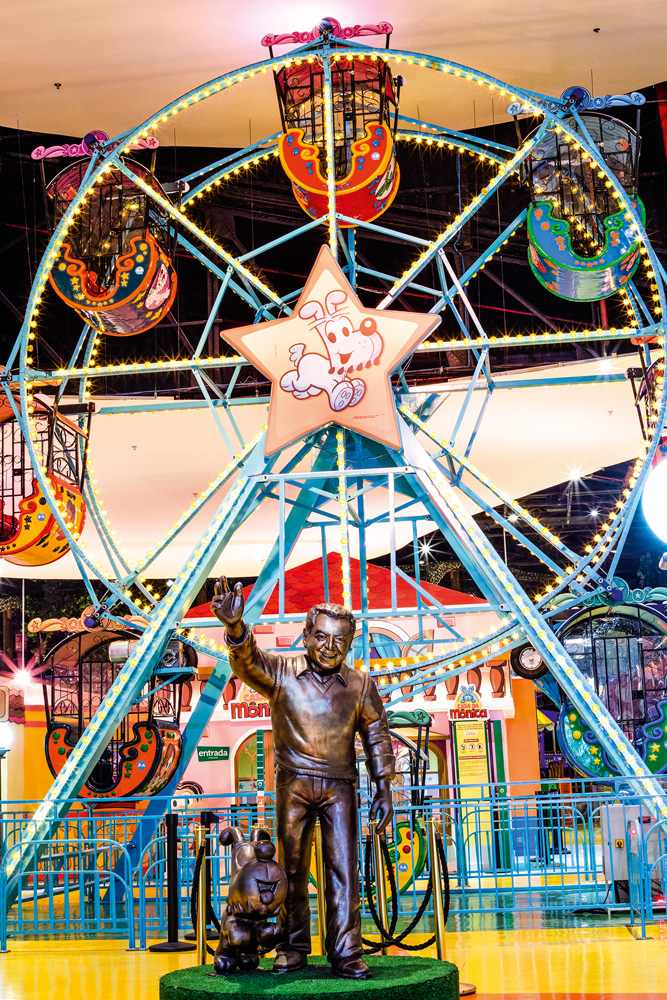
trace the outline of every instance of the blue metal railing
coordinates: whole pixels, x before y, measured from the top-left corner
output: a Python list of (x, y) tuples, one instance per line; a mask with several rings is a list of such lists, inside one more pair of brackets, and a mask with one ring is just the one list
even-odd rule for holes
[[(655, 823), (641, 796), (632, 796), (619, 784), (596, 791), (583, 782), (561, 782), (556, 792), (544, 793), (534, 783), (474, 786), (428, 786), (425, 791), (406, 786), (395, 789), (393, 827), (390, 837), (396, 879), (401, 889), (398, 902), (401, 916), (416, 914), (428, 882), (430, 862), (426, 824), (433, 817), (443, 826), (454, 913), (469, 914), (543, 911), (566, 914), (583, 909), (630, 910), (631, 920), (641, 925), (642, 936), (667, 888), (667, 822)], [(87, 802), (72, 801), (68, 814), (44, 849), (24, 874), (8, 878), (5, 860), (29, 838), (27, 826), (38, 803), (6, 803), (0, 818), (0, 842), (4, 859), (0, 869), (0, 943), (4, 951), (9, 935), (110, 935), (127, 937), (130, 948), (146, 948), (148, 940), (167, 933), (167, 892), (178, 894), (181, 928), (189, 928), (189, 905), (194, 865), (194, 826), (205, 812), (211, 814), (208, 857), (211, 869), (212, 903), (217, 914), (223, 910), (229, 875), (229, 852), (219, 845), (218, 834), (226, 825), (236, 825), (248, 833), (260, 814), (255, 795), (192, 795), (179, 813), (178, 884), (167, 884), (166, 841), (163, 825), (139, 851), (134, 851), (146, 799), (119, 799), (103, 810)], [(362, 839), (367, 834), (371, 789), (359, 788), (359, 828)], [(264, 826), (275, 833), (275, 804), (269, 792), (261, 813)], [(618, 826), (618, 809), (625, 852), (612, 849), (612, 813)], [(18, 885), (18, 900), (7, 912), (6, 901)], [(361, 912), (370, 913), (364, 890)], [(628, 822), (634, 833), (627, 837)]]

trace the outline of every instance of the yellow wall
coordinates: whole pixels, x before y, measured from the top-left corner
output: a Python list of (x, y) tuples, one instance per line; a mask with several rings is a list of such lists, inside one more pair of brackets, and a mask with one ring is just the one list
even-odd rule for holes
[[(534, 789), (539, 789), (540, 774), (539, 767), (539, 752), (536, 713), (536, 701), (535, 686), (531, 680), (512, 677), (512, 692), (515, 708), (515, 717), (506, 719), (507, 761), (507, 777), (509, 782), (526, 781), (535, 782)], [(532, 789), (528, 786), (512, 789), (512, 794), (529, 794)]]
[(21, 796), (15, 796), (27, 800), (42, 800), (49, 789), (54, 780), (46, 761), (44, 745), (46, 732), (46, 725), (44, 705), (26, 705), (25, 711), (26, 717), (26, 723), (24, 727), (23, 748), (23, 791)]

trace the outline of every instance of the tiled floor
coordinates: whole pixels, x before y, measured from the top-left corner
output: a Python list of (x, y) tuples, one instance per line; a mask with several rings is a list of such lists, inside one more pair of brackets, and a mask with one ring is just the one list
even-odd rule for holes
[[(517, 1000), (667, 1000), (667, 923), (651, 928), (652, 939), (638, 942), (625, 927), (502, 930), (453, 932), (447, 935), (447, 958), (460, 966), (461, 979), (476, 984), (478, 1000), (500, 1000), (501, 996)], [(193, 953), (170, 955), (145, 952), (127, 952), (125, 942), (81, 940), (10, 941), (10, 952), (0, 956), (0, 999), (7, 1000), (157, 1000), (159, 979), (164, 973), (194, 963)]]

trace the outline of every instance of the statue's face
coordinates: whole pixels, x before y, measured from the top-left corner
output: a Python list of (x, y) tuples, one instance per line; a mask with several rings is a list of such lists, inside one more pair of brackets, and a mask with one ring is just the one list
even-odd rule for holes
[(311, 631), (304, 629), (304, 642), (307, 656), (321, 673), (330, 673), (336, 671), (345, 659), (353, 640), (354, 634), (351, 624), (348, 620), (335, 618), (322, 614), (315, 616)]

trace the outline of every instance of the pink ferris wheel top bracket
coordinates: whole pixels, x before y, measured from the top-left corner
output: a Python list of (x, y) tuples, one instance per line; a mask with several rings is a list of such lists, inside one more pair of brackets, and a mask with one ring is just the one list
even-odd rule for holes
[(393, 26), (388, 22), (381, 22), (377, 24), (367, 24), (342, 27), (337, 19), (329, 17), (322, 20), (309, 31), (295, 31), (276, 35), (267, 33), (261, 40), (261, 46), (270, 47), (277, 45), (294, 44), (303, 44), (314, 41), (325, 31), (337, 38), (346, 39), (382, 34), (389, 36), (393, 31)]

